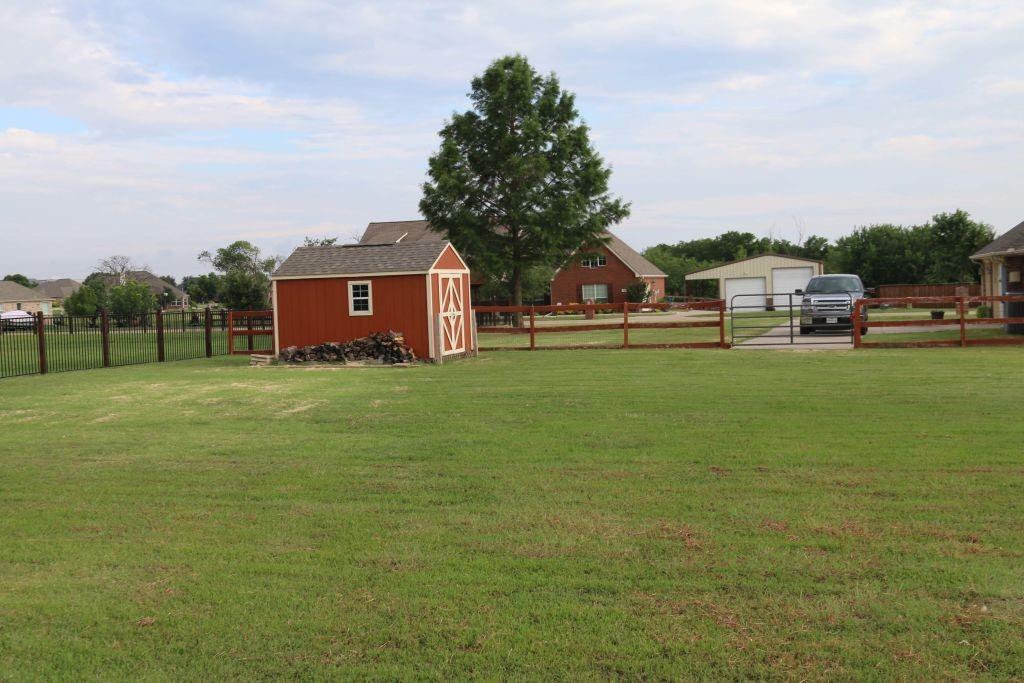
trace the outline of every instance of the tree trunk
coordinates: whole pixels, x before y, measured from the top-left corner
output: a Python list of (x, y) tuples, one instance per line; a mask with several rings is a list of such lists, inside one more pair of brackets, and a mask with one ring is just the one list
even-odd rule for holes
[[(512, 275), (512, 306), (522, 306), (522, 282), (523, 270), (521, 265), (517, 263), (513, 268)], [(523, 319), (522, 313), (516, 313), (514, 321), (515, 327), (522, 327)]]

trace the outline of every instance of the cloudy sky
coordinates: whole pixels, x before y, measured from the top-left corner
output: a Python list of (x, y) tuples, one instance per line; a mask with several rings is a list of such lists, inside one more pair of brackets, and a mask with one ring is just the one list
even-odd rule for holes
[(543, 72), (555, 71), (576, 97), (598, 148), (614, 168), (613, 190), (633, 203), (633, 215), (617, 231), (637, 248), (738, 229), (796, 239), (803, 232), (837, 236), (868, 222), (919, 222), (940, 211), (963, 208), (1002, 231), (1024, 219), (1024, 3), (1014, 0), (921, 1), (669, 0), (331, 2), (310, 0), (48, 2), (44, 0), (3, 0), (0, 9), (0, 273), (23, 272), (33, 277), (85, 276), (100, 257), (123, 252), (163, 274), (198, 273), (197, 252), (243, 238), (284, 255), (306, 235), (353, 236), (370, 221), (415, 218), (427, 158), (437, 145), (436, 133), (451, 111), (465, 108), (469, 79), (501, 54), (522, 52)]

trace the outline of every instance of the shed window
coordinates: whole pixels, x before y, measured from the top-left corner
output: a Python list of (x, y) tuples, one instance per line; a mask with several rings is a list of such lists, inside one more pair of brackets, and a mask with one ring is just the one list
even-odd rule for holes
[(372, 285), (370, 281), (354, 281), (348, 283), (349, 295), (349, 314), (353, 316), (365, 316), (372, 315)]
[(607, 284), (586, 284), (582, 286), (582, 299), (584, 302), (592, 300), (596, 303), (607, 303), (609, 300)]
[(602, 254), (599, 254), (581, 259), (580, 263), (583, 268), (597, 268), (606, 266), (606, 256)]

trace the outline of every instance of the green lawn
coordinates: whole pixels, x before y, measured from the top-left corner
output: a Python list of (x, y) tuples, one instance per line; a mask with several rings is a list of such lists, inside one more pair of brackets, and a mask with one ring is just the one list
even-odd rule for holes
[(1024, 678), (1024, 466), (1021, 459), (1024, 424), (1015, 412), (1024, 375), (1024, 350), (1007, 348), (810, 352), (688, 350), (492, 353), (438, 367), (327, 370), (247, 367), (243, 358), (225, 358), (0, 380), (0, 679), (532, 678), (903, 679)]
[[(960, 332), (958, 327), (949, 328), (938, 327), (928, 331), (921, 331), (899, 332), (887, 334), (879, 334), (877, 330), (873, 330), (863, 338), (863, 345), (867, 346), (891, 343), (912, 343), (926, 341), (960, 341)], [(1013, 335), (1006, 333), (1003, 327), (982, 329), (967, 327), (967, 336), (969, 340), (996, 339), (1012, 339), (1024, 342), (1020, 335)]]

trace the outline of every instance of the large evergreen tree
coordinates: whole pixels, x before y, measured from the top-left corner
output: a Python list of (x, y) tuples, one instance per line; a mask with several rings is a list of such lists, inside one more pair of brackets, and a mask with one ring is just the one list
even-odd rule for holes
[(461, 114), (456, 113), (440, 132), (441, 147), (429, 161), (429, 181), (424, 184), (420, 210), (436, 230), (441, 231), (485, 276), (509, 282), (514, 305), (522, 304), (524, 275), (530, 267), (559, 265), (582, 246), (596, 246), (604, 242), (603, 232), (629, 215), (629, 205), (608, 193), (609, 169), (590, 143), (588, 127), (582, 122), (572, 94), (561, 89), (555, 74), (544, 77), (535, 71), (525, 57), (517, 55), (499, 58), (480, 76), (473, 79), (469, 95), (473, 108)]

